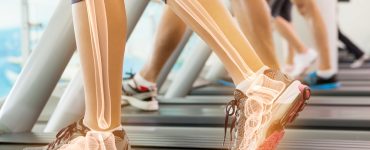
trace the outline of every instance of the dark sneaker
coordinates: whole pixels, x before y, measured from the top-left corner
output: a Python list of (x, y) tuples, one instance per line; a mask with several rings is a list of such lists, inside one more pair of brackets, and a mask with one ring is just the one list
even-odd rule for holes
[(231, 148), (234, 150), (254, 150), (258, 149), (263, 150), (271, 150), (276, 148), (284, 134), (284, 130), (287, 124), (292, 122), (298, 115), (298, 112), (302, 111), (310, 95), (309, 88), (303, 85), (298, 81), (293, 81), (289, 79), (282, 73), (269, 69), (263, 68), (247, 81), (243, 82), (250, 86), (245, 91), (235, 90), (234, 95), (234, 100), (228, 103), (226, 108), (225, 135), (228, 121), (231, 116), (231, 128), (230, 132), (231, 142)]
[(337, 79), (336, 75), (334, 75), (328, 79), (325, 79), (318, 76), (316, 72), (312, 72), (305, 77), (304, 82), (308, 85), (309, 85), (312, 90), (330, 90), (335, 89), (340, 87), (340, 84)]
[(123, 80), (122, 87), (123, 94), (122, 97), (122, 104), (128, 103), (129, 104), (133, 106), (142, 110), (149, 111), (154, 111), (159, 109), (159, 105), (157, 100), (156, 98), (157, 94), (157, 90), (155, 86), (151, 87), (148, 87), (137, 84), (137, 83), (132, 77), (131, 79)]

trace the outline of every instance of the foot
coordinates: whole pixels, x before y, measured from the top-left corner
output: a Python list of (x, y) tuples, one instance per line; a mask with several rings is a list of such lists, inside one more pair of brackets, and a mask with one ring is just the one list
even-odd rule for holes
[(264, 150), (270, 150), (275, 149), (282, 138), (284, 134), (284, 129), (288, 123), (292, 122), (303, 108), (310, 95), (310, 91), (308, 87), (303, 85), (298, 81), (292, 81), (283, 74), (278, 71), (264, 68), (253, 76), (249, 81), (245, 81), (238, 86), (234, 93), (235, 100), (233, 100), (226, 106), (227, 114), (225, 123), (229, 122), (227, 117), (232, 116), (231, 130), (235, 135), (230, 137), (237, 138), (232, 141), (232, 149), (237, 150), (253, 150), (257, 149)]
[(306, 76), (304, 80), (307, 85), (309, 85), (312, 90), (330, 90), (335, 89), (340, 87), (340, 84), (337, 79), (335, 74), (328, 78), (325, 78), (318, 76), (316, 72), (312, 72)]
[(358, 59), (355, 60), (350, 66), (350, 68), (360, 68), (363, 64), (365, 61), (369, 59), (369, 55), (365, 54), (363, 54), (363, 56)]
[(122, 102), (120, 103), (124, 104), (122, 105), (129, 104), (133, 106), (142, 110), (149, 111), (154, 111), (159, 109), (159, 105), (157, 99), (156, 100), (157, 90), (155, 85), (150, 86), (146, 86), (139, 83), (135, 78), (130, 78), (132, 79), (123, 80), (123, 84), (122, 89), (123, 93), (122, 98)]
[[(80, 120), (64, 128), (60, 131), (58, 132), (56, 136), (56, 140), (55, 140), (49, 144), (43, 147), (32, 147), (26, 148), (23, 150), (48, 150), (69, 149), (75, 149), (81, 147), (81, 142), (90, 141), (90, 139), (96, 137), (96, 132), (93, 132), (83, 124), (83, 119), (80, 119)], [(128, 139), (124, 130), (117, 130), (112, 133), (106, 134), (107, 135), (113, 135), (112, 137), (108, 136), (106, 136), (103, 138), (105, 142), (112, 141), (115, 141), (115, 148), (121, 150), (128, 150), (130, 149), (130, 145), (128, 143)], [(108, 144), (104, 146), (109, 146), (109, 142)], [(108, 139), (113, 138), (113, 140)], [(90, 142), (90, 144), (94, 144), (92, 143)], [(82, 148), (85, 149), (87, 148)]]
[(287, 74), (291, 74), (294, 69), (294, 65), (292, 64), (286, 64), (284, 67), (284, 68), (283, 72)]
[(289, 74), (291, 77), (296, 78), (303, 74), (309, 67), (311, 65), (314, 63), (318, 55), (316, 51), (313, 49), (308, 49), (307, 52), (301, 54), (297, 53), (294, 59), (294, 68)]

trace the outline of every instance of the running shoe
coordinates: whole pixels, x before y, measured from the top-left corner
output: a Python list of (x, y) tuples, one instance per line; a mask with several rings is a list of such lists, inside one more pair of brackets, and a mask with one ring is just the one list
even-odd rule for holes
[(361, 58), (360, 56), (360, 58), (355, 60), (350, 66), (352, 68), (360, 68), (364, 63), (365, 62), (369, 59), (369, 55), (365, 54), (363, 54)]
[(340, 87), (340, 84), (337, 79), (336, 74), (327, 79), (323, 78), (319, 76), (318, 76), (316, 72), (311, 72), (313, 73), (309, 73), (304, 79), (304, 82), (308, 85), (309, 85), (312, 90), (330, 90), (335, 89)]
[(294, 69), (294, 65), (290, 64), (286, 64), (284, 67), (283, 72), (289, 75), (290, 74), (292, 73)]
[[(284, 130), (287, 124), (292, 122), (298, 115), (298, 112), (302, 111), (306, 103), (310, 96), (310, 92), (309, 88), (298, 81), (291, 81), (286, 75), (274, 70), (264, 68), (258, 72), (249, 80), (244, 81), (243, 84), (248, 85), (247, 88), (237, 88), (234, 93), (234, 99), (228, 103), (226, 109), (225, 130), (225, 134), (224, 138), (226, 138), (227, 128), (228, 123), (231, 116), (231, 126), (230, 133), (231, 149), (236, 150), (271, 150), (276, 149), (284, 134)], [(244, 91), (238, 90), (239, 89), (248, 89)]]
[[(96, 133), (91, 131), (91, 130), (84, 125), (83, 124), (83, 119), (80, 119), (80, 120), (64, 128), (60, 131), (58, 132), (56, 136), (56, 140), (45, 146), (41, 147), (30, 147), (23, 149), (26, 150), (55, 150), (64, 149), (69, 150), (76, 149), (80, 149), (83, 142), (87, 143), (94, 144), (91, 142), (85, 142), (87, 141), (91, 141), (91, 138), (96, 137)], [(113, 145), (111, 141), (115, 142), (115, 148), (119, 150), (128, 150), (130, 149), (130, 145), (129, 145), (127, 136), (124, 130), (117, 130), (112, 133), (108, 133), (113, 135), (112, 137), (108, 136), (102, 140), (105, 142), (105, 147), (109, 147), (109, 146)], [(109, 140), (113, 137), (114, 135), (114, 140)], [(90, 149), (83, 148), (81, 149), (88, 150)]]
[(123, 93), (122, 97), (122, 101), (121, 103), (122, 105), (129, 104), (133, 106), (142, 110), (149, 111), (155, 111), (159, 109), (159, 105), (157, 99), (156, 100), (157, 93), (157, 89), (155, 86), (149, 87), (141, 85), (138, 84), (134, 79), (135, 78), (132, 78), (128, 79), (124, 79), (122, 83), (122, 89)]
[(309, 50), (305, 53), (301, 54), (297, 53), (294, 58), (294, 69), (287, 75), (289, 75), (294, 78), (296, 78), (300, 76), (305, 73), (308, 68), (314, 63), (318, 55), (316, 51), (317, 50), (311, 49), (307, 49)]

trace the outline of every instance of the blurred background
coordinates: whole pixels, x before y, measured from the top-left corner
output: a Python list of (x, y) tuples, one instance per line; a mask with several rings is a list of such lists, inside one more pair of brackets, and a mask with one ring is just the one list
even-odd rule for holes
[[(35, 47), (44, 31), (52, 14), (58, 3), (58, 0), (0, 0), (0, 89), (0, 100), (3, 100), (10, 90), (29, 55)], [(161, 14), (163, 10), (164, 4), (157, 1), (152, 1), (149, 5), (134, 32), (128, 42), (126, 48), (124, 72), (137, 72), (149, 55), (147, 55), (151, 50), (153, 39)], [(338, 23), (343, 32), (351, 38), (358, 46), (369, 53), (370, 48), (370, 19), (365, 17), (370, 13), (370, 0), (352, 0), (348, 3), (338, 3)], [(65, 87), (70, 79), (75, 75), (79, 67), (79, 61), (76, 52), (64, 73), (59, 83), (59, 87)], [(180, 67), (186, 55), (187, 49), (191, 49), (193, 44), (188, 44), (174, 68), (175, 70)], [(190, 41), (197, 42), (194, 37)]]

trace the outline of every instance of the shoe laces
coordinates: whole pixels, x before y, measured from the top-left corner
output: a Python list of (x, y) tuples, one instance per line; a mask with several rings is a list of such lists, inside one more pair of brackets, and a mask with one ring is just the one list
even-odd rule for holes
[[(237, 120), (237, 116), (239, 112), (238, 106), (240, 102), (240, 100), (238, 99), (233, 99), (226, 105), (225, 114), (224, 131), (223, 145), (225, 144), (227, 131), (229, 119), (229, 117), (233, 117), (231, 119), (230, 132), (229, 134), (230, 138), (230, 142), (234, 141), (233, 140), (233, 131), (236, 125)], [(230, 146), (232, 145), (231, 143)]]
[(62, 129), (62, 130), (58, 132), (56, 136), (56, 140), (49, 144), (47, 147), (48, 150), (51, 149), (55, 148), (55, 146), (56, 146), (63, 142), (63, 141), (67, 141), (71, 136), (72, 138), (73, 133), (77, 131), (81, 132), (82, 133), (88, 132), (87, 131), (87, 129), (82, 127), (83, 128), (79, 129), (78, 130), (77, 123), (74, 123), (70, 125)]
[(129, 76), (127, 77), (122, 78), (125, 80), (133, 79), (136, 74), (136, 73), (133, 72), (132, 67), (129, 72), (125, 72), (125, 75)]

